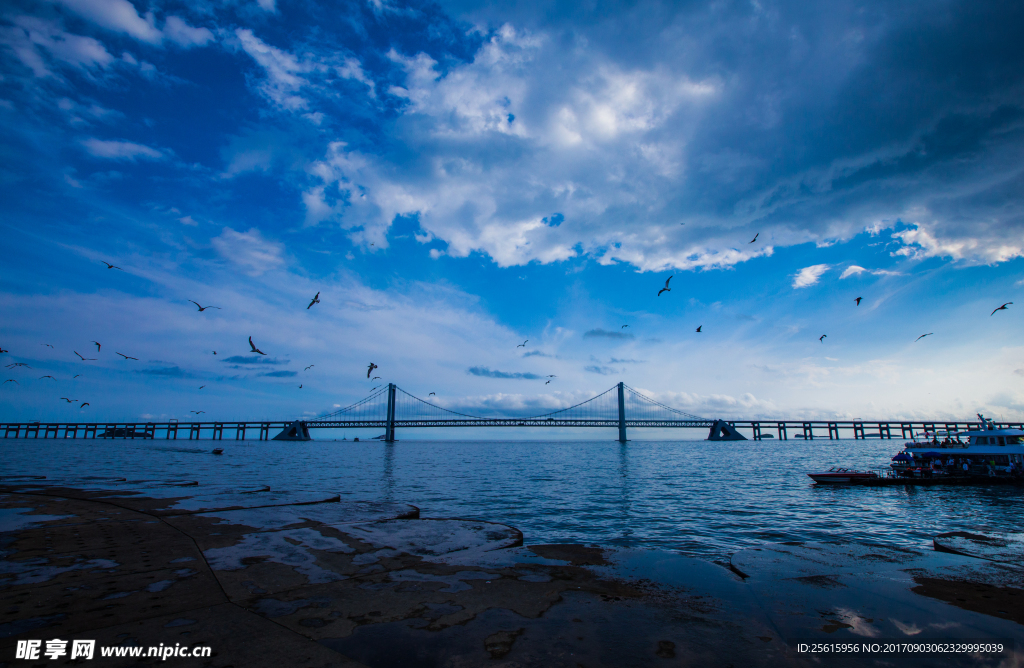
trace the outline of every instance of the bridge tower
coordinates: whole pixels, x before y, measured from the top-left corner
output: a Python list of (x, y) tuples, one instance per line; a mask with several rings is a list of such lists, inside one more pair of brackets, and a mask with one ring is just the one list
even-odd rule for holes
[(393, 443), (395, 439), (395, 429), (394, 425), (395, 419), (395, 409), (396, 387), (395, 383), (389, 383), (388, 388), (388, 398), (386, 424), (385, 442), (389, 443)]
[(619, 382), (617, 387), (618, 393), (618, 441), (623, 444), (627, 442), (626, 432), (625, 413), (624, 382)]

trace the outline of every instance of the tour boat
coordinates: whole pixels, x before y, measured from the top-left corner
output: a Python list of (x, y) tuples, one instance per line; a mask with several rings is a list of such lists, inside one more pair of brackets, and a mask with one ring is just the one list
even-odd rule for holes
[(824, 472), (806, 474), (818, 483), (829, 483), (838, 484), (874, 479), (879, 476), (873, 472), (857, 471), (851, 469), (834, 467)]
[(1011, 428), (997, 429), (992, 420), (979, 415), (982, 428), (963, 431), (927, 431), (917, 434), (913, 440), (905, 443), (904, 450), (892, 458), (891, 467), (896, 475), (902, 477), (958, 476), (1021, 477), (1024, 472), (1024, 430)]

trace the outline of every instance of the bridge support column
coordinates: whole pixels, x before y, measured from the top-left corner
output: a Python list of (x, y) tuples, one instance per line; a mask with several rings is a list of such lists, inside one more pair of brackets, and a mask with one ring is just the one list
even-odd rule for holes
[(395, 439), (395, 433), (394, 433), (396, 385), (389, 382), (388, 393), (387, 418), (385, 438), (385, 442), (392, 443)]
[(624, 397), (624, 383), (620, 382), (617, 389), (618, 391), (618, 441), (623, 444), (627, 442)]

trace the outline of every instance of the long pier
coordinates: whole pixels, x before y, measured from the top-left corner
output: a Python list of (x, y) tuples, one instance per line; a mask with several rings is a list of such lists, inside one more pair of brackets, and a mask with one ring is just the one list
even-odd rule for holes
[[(41, 438), (204, 439), (223, 440), (226, 432), (233, 440), (283, 438), (287, 440), (307, 440), (309, 429), (381, 429), (385, 441), (394, 441), (396, 429), (406, 428), (529, 427), (554, 428), (594, 428), (617, 429), (619, 442), (626, 442), (628, 428), (710, 429), (709, 440), (824, 439), (908, 439), (923, 431), (965, 431), (982, 427), (980, 421), (796, 420), (722, 420), (699, 417), (665, 405), (620, 382), (601, 394), (571, 407), (532, 417), (485, 417), (463, 414), (427, 401), (389, 384), (355, 404), (313, 419), (271, 421), (157, 422), (90, 422), (84, 423), (0, 422), (3, 438)], [(998, 422), (996, 427), (1024, 429), (1024, 423)]]

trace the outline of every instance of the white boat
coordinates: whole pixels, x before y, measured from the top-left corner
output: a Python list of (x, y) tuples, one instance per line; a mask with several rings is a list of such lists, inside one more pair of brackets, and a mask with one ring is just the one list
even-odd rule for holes
[(806, 474), (818, 483), (843, 484), (858, 481), (868, 480), (878, 478), (877, 474), (873, 472), (860, 471), (844, 468), (832, 467), (828, 471)]
[(956, 476), (1021, 477), (1024, 473), (1024, 429), (997, 429), (992, 420), (979, 416), (982, 422), (980, 428), (963, 431), (946, 431), (922, 432), (916, 435), (913, 441), (906, 442), (903, 450), (894, 457), (891, 466), (896, 475), (904, 477)]

